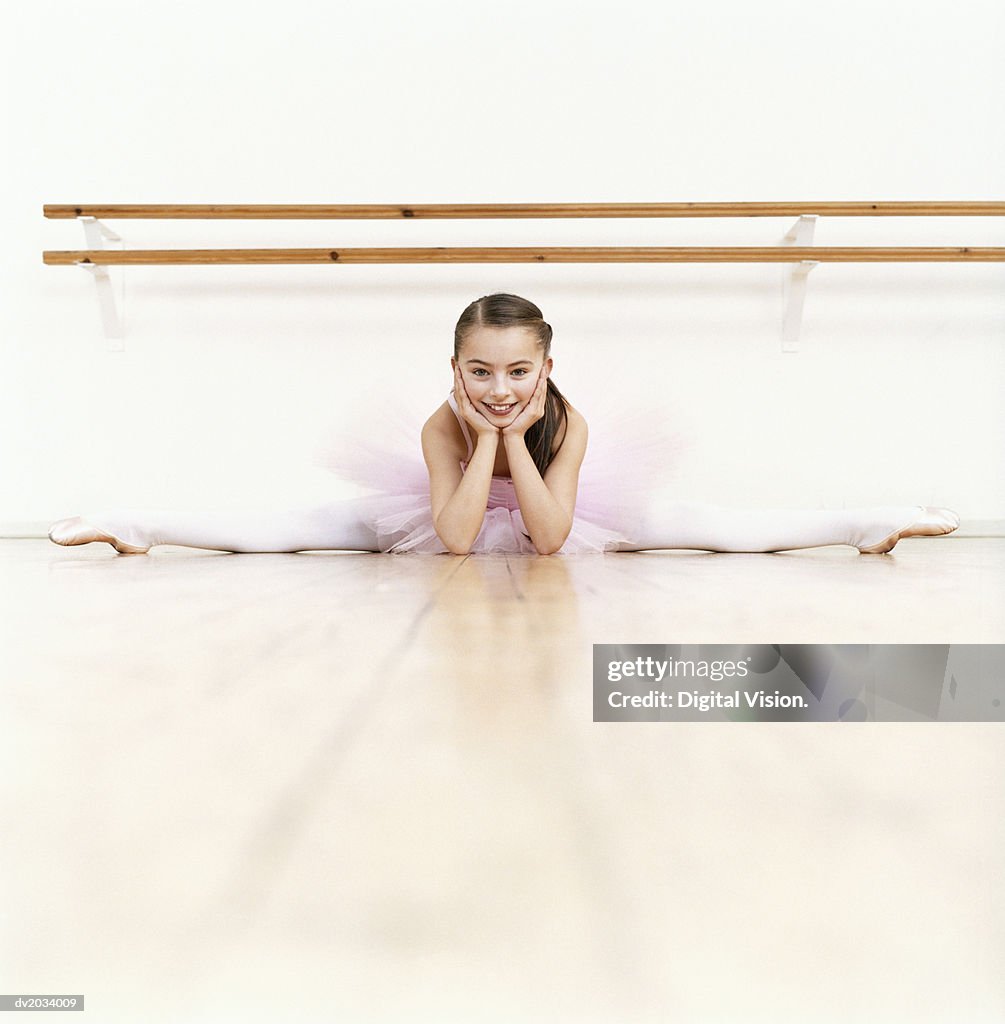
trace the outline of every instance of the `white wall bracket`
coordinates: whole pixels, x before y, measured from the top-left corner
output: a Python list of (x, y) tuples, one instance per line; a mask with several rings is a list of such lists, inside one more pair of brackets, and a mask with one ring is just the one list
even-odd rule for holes
[[(124, 268), (118, 268), (113, 282), (109, 267), (78, 260), (77, 265), (90, 272), (95, 282), (105, 336), (108, 340), (108, 349), (114, 351), (124, 351), (123, 339), (124, 334), (123, 316), (124, 304)], [(119, 243), (119, 248), (123, 248), (123, 239), (97, 219), (90, 216), (80, 216), (84, 231), (88, 250), (105, 249), (105, 240)]]
[[(795, 264), (785, 264), (783, 271), (783, 299), (782, 352), (799, 352), (799, 342), (808, 273), (818, 265), (818, 261), (805, 260)], [(814, 232), (818, 215), (810, 214), (800, 216), (798, 220), (784, 237), (781, 244), (803, 247), (812, 245)]]

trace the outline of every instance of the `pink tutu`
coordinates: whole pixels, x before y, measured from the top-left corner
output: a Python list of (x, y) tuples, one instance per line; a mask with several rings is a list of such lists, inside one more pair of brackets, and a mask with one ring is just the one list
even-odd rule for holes
[[(558, 554), (604, 552), (630, 542), (630, 522), (655, 488), (667, 483), (680, 443), (653, 414), (610, 407), (585, 412), (590, 432), (587, 452), (581, 468), (572, 530)], [(400, 409), (386, 420), (379, 438), (352, 436), (356, 430), (341, 430), (315, 460), (341, 478), (367, 488), (371, 492), (357, 499), (364, 520), (377, 533), (379, 550), (391, 553), (439, 554), (447, 551), (433, 526), (427, 469), (421, 452), (420, 431), (431, 410), (409, 411)], [(478, 553), (498, 552), (536, 554), (521, 515), (512, 479), (493, 476), (483, 524), (471, 550)], [(452, 392), (447, 400), (458, 416)]]

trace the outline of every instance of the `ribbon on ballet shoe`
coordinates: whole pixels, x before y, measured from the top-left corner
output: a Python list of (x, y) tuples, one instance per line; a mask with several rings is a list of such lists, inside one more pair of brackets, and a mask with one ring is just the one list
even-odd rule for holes
[(86, 521), (81, 517), (71, 517), (54, 523), (48, 533), (49, 539), (55, 543), (64, 546), (76, 546), (98, 541), (110, 543), (119, 554), (146, 554), (150, 548), (130, 544), (111, 534), (101, 530)]

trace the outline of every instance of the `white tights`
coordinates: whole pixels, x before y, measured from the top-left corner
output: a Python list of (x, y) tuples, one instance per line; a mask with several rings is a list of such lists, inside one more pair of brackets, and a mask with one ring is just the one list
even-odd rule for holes
[(308, 550), (338, 550), (377, 551), (376, 533), (364, 523), (353, 498), (310, 507), (277, 511), (247, 511), (243, 510), (201, 511), (113, 509), (85, 515), (87, 522), (111, 533), (130, 544), (145, 547), (163, 544), (236, 552), (292, 552)]
[[(840, 544), (860, 547), (875, 544), (915, 521), (923, 511), (922, 506), (882, 506), (836, 510), (751, 510), (675, 500), (656, 499), (636, 520), (627, 533), (633, 543), (620, 546), (619, 551), (674, 548), (729, 552), (766, 552)], [(357, 500), (349, 499), (305, 508), (277, 511), (189, 511), (112, 509), (86, 515), (86, 521), (133, 545), (144, 547), (166, 544), (235, 552), (291, 552), (307, 550), (377, 551), (377, 536), (363, 520)]]
[(789, 509), (753, 510), (656, 498), (628, 532), (634, 543), (621, 546), (620, 550), (640, 550), (666, 548), (694, 549), (724, 552), (768, 552), (840, 544), (862, 547), (875, 544), (914, 522), (924, 511), (923, 506), (879, 506), (834, 510), (811, 510)]

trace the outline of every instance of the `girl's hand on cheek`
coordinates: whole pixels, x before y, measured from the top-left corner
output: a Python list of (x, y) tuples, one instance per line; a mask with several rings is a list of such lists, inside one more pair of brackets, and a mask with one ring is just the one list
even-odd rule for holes
[(467, 393), (459, 367), (454, 367), (454, 392), (458, 408), (464, 420), (475, 430), (478, 435), (498, 435), (500, 429), (492, 423), (474, 406)]
[(505, 436), (523, 436), (530, 427), (543, 417), (547, 393), (547, 377), (542, 366), (535, 390), (530, 399), (510, 424), (502, 428), (501, 432)]

